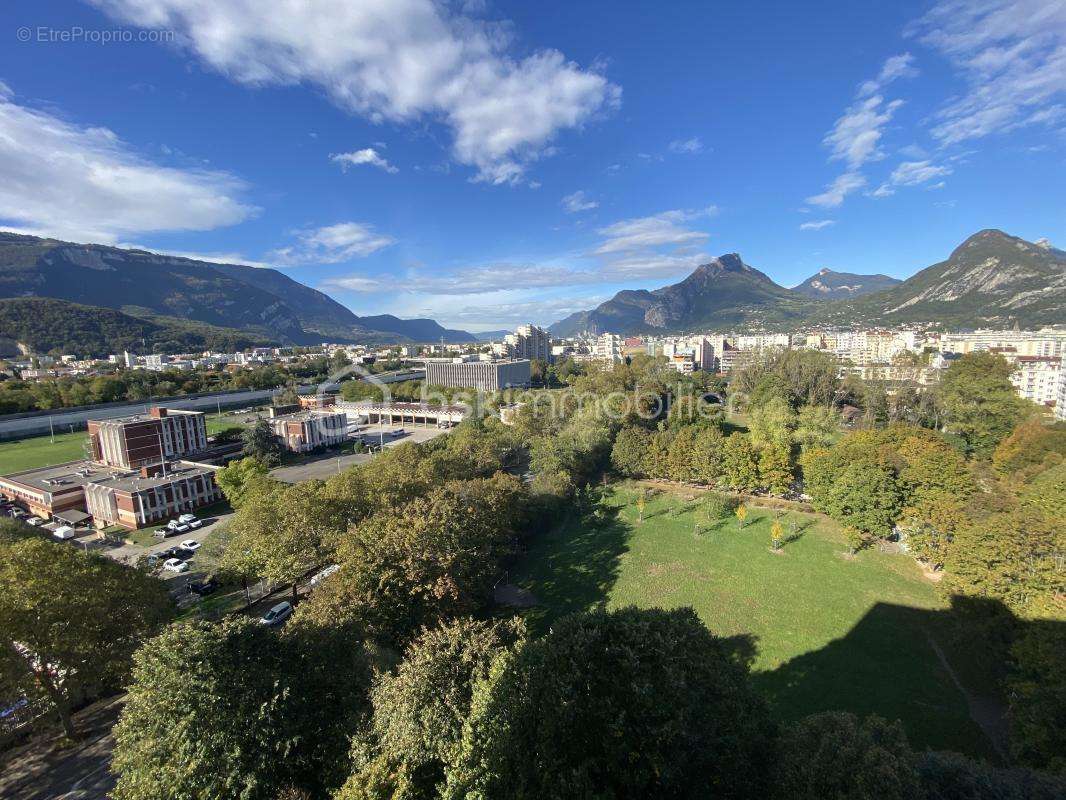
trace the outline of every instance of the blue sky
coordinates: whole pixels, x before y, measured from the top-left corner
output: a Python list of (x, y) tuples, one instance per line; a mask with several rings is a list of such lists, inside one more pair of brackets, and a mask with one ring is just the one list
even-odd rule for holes
[(360, 312), (432, 317), (450, 326), (479, 330), (552, 321), (607, 298), (620, 288), (653, 287), (675, 281), (711, 256), (733, 251), (786, 286), (824, 268), (905, 276), (944, 257), (969, 234), (993, 226), (1031, 240), (1066, 241), (1066, 6), (1061, 0), (796, 3), (457, 2), (321, 0), (304, 6), (237, 0), (96, 0), (86, 3), (7, 3), (0, 73), (0, 225), (7, 229), (273, 266)]

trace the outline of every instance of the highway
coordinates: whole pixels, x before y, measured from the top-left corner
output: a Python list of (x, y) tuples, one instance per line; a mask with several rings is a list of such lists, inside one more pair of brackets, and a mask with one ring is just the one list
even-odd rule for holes
[[(140, 401), (123, 404), (104, 404), (99, 406), (66, 411), (58, 408), (54, 413), (31, 416), (0, 416), (0, 440), (12, 439), (49, 433), (50, 429), (60, 432), (68, 432), (73, 424), (74, 428), (82, 428), (88, 420), (113, 418), (143, 413), (151, 406), (158, 403), (174, 409), (208, 411), (269, 403), (275, 394), (279, 389), (239, 390), (199, 397), (177, 397)], [(406, 369), (374, 376), (383, 383), (391, 383), (422, 378), (425, 371)], [(318, 390), (318, 385), (297, 387), (300, 394), (312, 394)]]

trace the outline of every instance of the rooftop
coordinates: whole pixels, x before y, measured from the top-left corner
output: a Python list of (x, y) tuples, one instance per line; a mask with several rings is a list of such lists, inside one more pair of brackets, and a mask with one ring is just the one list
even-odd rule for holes
[(142, 477), (139, 472), (123, 471), (115, 472), (112, 476), (97, 480), (91, 480), (96, 484), (110, 487), (117, 490), (131, 492), (168, 485), (178, 479), (185, 478), (190, 478), (211, 473), (216, 470), (208, 466), (190, 462), (169, 462), (166, 467), (166, 475), (160, 474), (149, 477)]
[(27, 470), (3, 476), (4, 480), (25, 485), (42, 492), (60, 492), (108, 477), (117, 472), (121, 474), (122, 470), (100, 465), (86, 460), (79, 460), (55, 465)]

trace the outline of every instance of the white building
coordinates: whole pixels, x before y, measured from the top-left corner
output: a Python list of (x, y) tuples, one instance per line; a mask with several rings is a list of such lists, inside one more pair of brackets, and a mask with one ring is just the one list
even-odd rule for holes
[(552, 342), (551, 335), (545, 330), (531, 324), (526, 324), (519, 327), (512, 333), (505, 336), (503, 344), (504, 351), (503, 355), (512, 359), (536, 359), (546, 362), (552, 361)]
[(1020, 396), (1042, 405), (1050, 407), (1056, 405), (1060, 392), (1062, 376), (1062, 359), (1058, 357), (1026, 356), (1018, 356), (1013, 359), (1016, 369), (1011, 377), (1011, 381), (1018, 391)]
[(614, 334), (606, 333), (596, 339), (592, 348), (592, 354), (594, 359), (611, 363), (621, 361), (623, 357), (622, 354), (622, 349), (624, 341), (621, 337)]

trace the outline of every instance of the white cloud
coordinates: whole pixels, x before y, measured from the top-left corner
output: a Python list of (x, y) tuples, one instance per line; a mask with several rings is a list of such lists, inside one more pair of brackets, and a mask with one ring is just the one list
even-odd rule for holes
[(112, 244), (119, 236), (156, 231), (207, 230), (235, 224), (253, 215), (256, 209), (236, 199), (245, 189), (243, 182), (226, 173), (199, 169), (179, 169), (157, 165), (138, 155), (113, 132), (105, 128), (79, 126), (48, 113), (15, 104), (9, 90), (0, 91), (0, 221), (29, 233)]
[(708, 237), (707, 233), (688, 229), (681, 224), (701, 217), (710, 216), (717, 212), (716, 207), (711, 206), (701, 210), (672, 210), (645, 217), (623, 220), (598, 230), (605, 240), (594, 252), (601, 255), (665, 246), (674, 246), (699, 243), (704, 242)]
[(330, 154), (330, 160), (341, 165), (342, 170), (346, 171), (350, 166), (367, 165), (374, 166), (392, 174), (398, 173), (398, 168), (392, 165), (372, 147), (346, 153)]
[(890, 178), (891, 182), (896, 185), (911, 186), (924, 183), (934, 178), (942, 177), (952, 173), (952, 168), (945, 166), (935, 165), (930, 160), (901, 162), (893, 172)]
[[(895, 168), (886, 182), (882, 184), (875, 190), (868, 193), (870, 197), (883, 198), (895, 194), (895, 186), (915, 186), (927, 183), (932, 180), (952, 174), (953, 170), (949, 166), (937, 165), (928, 160), (902, 162)], [(927, 185), (926, 189), (943, 188), (944, 182)]]
[(268, 255), (269, 259), (283, 266), (299, 266), (313, 264), (333, 264), (367, 256), (394, 243), (394, 238), (375, 232), (371, 225), (357, 222), (344, 222), (333, 225), (296, 232), (296, 243), (274, 251)]
[(914, 58), (909, 52), (887, 58), (878, 76), (874, 79), (863, 82), (860, 86), (858, 92), (859, 97), (866, 97), (881, 92), (887, 85), (900, 78), (916, 77), (919, 73), (917, 69), (913, 66)]
[(540, 264), (502, 264), (466, 267), (445, 273), (441, 271), (409, 270), (402, 277), (354, 275), (326, 279), (321, 285), (325, 287), (362, 293), (374, 293), (395, 292), (399, 286), (403, 291), (439, 295), (480, 295), (509, 289), (518, 286), (524, 289), (584, 285), (598, 282), (602, 278), (598, 273), (577, 271), (565, 267)]
[(176, 30), (188, 48), (213, 69), (250, 86), (312, 84), (322, 88), (337, 105), (374, 121), (413, 122), (427, 117), (442, 121), (453, 132), (453, 156), (476, 169), (477, 179), (499, 184), (520, 181), (528, 163), (543, 155), (560, 130), (576, 128), (620, 104), (621, 90), (596, 71), (580, 67), (556, 50), (543, 49), (518, 57), (505, 24), (489, 24), (458, 15), (452, 6), (430, 0), (396, 0), (354, 3), (347, 0), (277, 3), (234, 0), (92, 0), (117, 19), (144, 27)]
[(669, 143), (668, 148), (671, 152), (681, 154), (696, 154), (702, 152), (704, 145), (699, 137), (693, 137), (686, 140), (674, 140)]
[(950, 144), (1003, 132), (1025, 125), (1053, 123), (1058, 115), (1054, 110), (1054, 100), (1066, 93), (1066, 5), (1059, 0), (941, 0), (925, 15), (909, 27), (906, 33), (940, 52), (960, 71), (968, 84), (967, 91), (949, 101), (938, 113), (931, 132), (941, 143)]
[(807, 222), (800, 224), (799, 229), (802, 230), (821, 230), (833, 225), (837, 222), (831, 219), (820, 220)]
[[(385, 294), (400, 291), (426, 296), (481, 298), (480, 302), (488, 304), (490, 295), (519, 287), (524, 291), (672, 277), (685, 274), (711, 258), (699, 248), (708, 238), (707, 233), (689, 228), (689, 223), (715, 215), (717, 208), (711, 206), (697, 210), (673, 210), (641, 218), (623, 220), (597, 230), (601, 240), (590, 252), (561, 256), (544, 263), (499, 263), (449, 269), (411, 269), (401, 276), (371, 276), (361, 273), (327, 279), (321, 284), (324, 288), (368, 294)], [(594, 264), (589, 268), (574, 268), (567, 263), (576, 259)], [(454, 307), (449, 306), (446, 313), (454, 313)]]
[(845, 160), (850, 170), (855, 170), (868, 161), (882, 158), (883, 154), (879, 147), (883, 127), (890, 121), (894, 112), (902, 105), (902, 101), (895, 100), (883, 105), (883, 98), (877, 94), (853, 105), (836, 122), (833, 129), (824, 138), (823, 143), (831, 149), (830, 160)]
[(806, 198), (806, 202), (825, 208), (834, 208), (840, 206), (847, 195), (865, 185), (867, 180), (860, 174), (855, 172), (847, 172), (837, 177), (831, 184), (827, 185), (823, 193)]
[(560, 202), (564, 210), (568, 213), (579, 213), (597, 208), (600, 203), (587, 197), (583, 190), (579, 190), (562, 198)]

